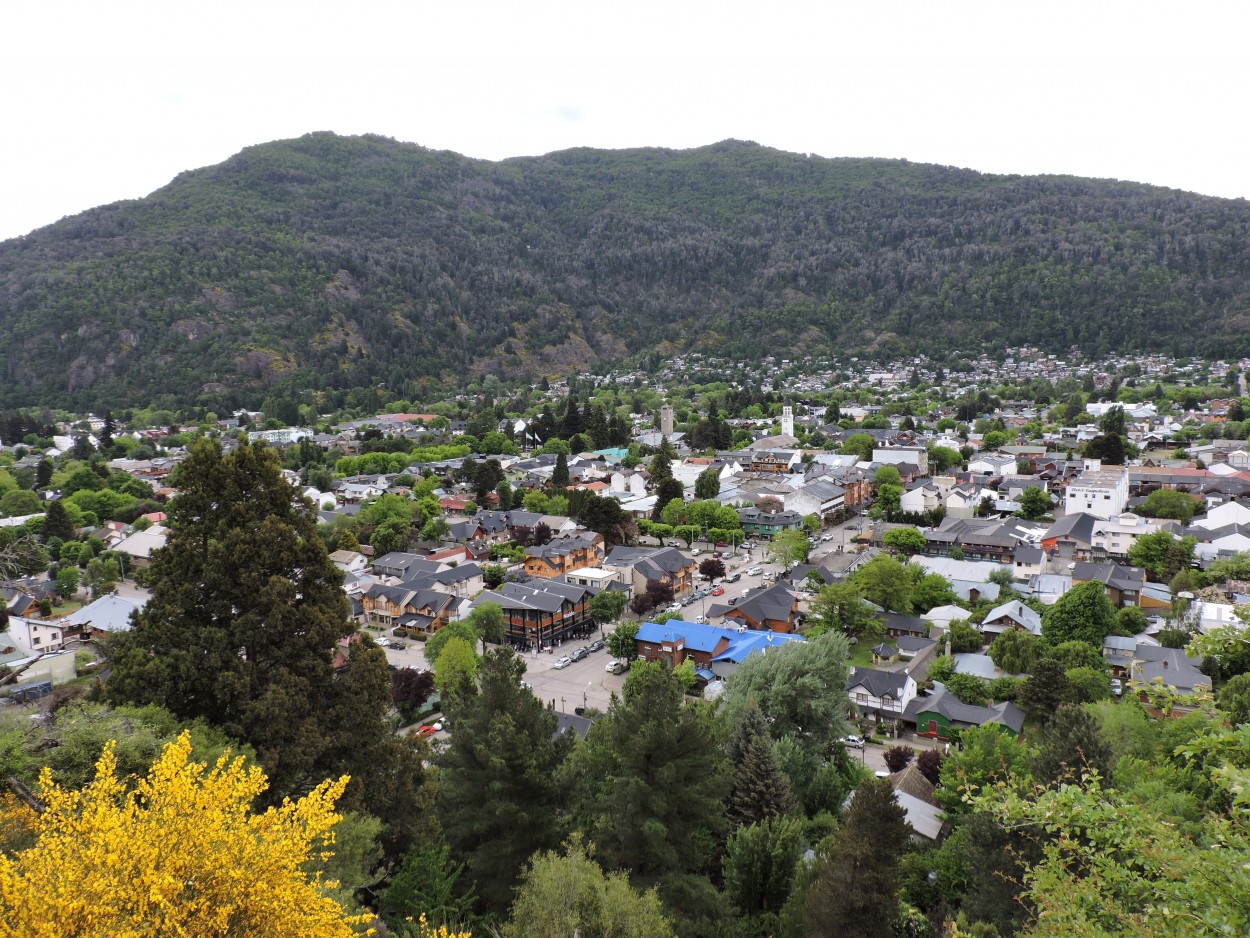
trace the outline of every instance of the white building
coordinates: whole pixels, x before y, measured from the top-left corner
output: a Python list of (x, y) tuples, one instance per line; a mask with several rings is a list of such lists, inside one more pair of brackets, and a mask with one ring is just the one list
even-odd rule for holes
[(887, 447), (874, 447), (872, 457), (872, 462), (890, 465), (911, 464), (918, 466), (920, 476), (928, 475), (928, 450), (922, 446), (889, 446)]
[(1087, 513), (1108, 520), (1123, 513), (1128, 501), (1128, 472), (1122, 467), (1103, 469), (1099, 460), (1086, 460), (1086, 469), (1076, 478), (1070, 482), (1065, 493), (1064, 506), (1066, 514)]
[(1109, 556), (1126, 557), (1138, 537), (1158, 531), (1161, 526), (1158, 522), (1142, 517), (1130, 512), (1121, 514), (1093, 524), (1091, 538), (1091, 548), (1096, 549), (1102, 548)]

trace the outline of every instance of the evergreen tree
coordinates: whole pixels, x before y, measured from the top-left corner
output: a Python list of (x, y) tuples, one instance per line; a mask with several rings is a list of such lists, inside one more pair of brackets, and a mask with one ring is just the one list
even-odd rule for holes
[(661, 481), (656, 491), (657, 500), (652, 520), (659, 520), (664, 507), (668, 505), (674, 499), (682, 499), (684, 495), (684, 489), (680, 481), (670, 476)]
[(1044, 722), (1049, 719), (1069, 696), (1069, 689), (1064, 669), (1061, 663), (1052, 658), (1046, 657), (1035, 662), (1032, 672), (1021, 689), (1018, 703), (1028, 714)]
[[(796, 866), (803, 848), (803, 825), (801, 819), (793, 817), (775, 817), (739, 828), (729, 839), (723, 864), (726, 894), (731, 897), (738, 909), (747, 916), (757, 916), (770, 913), (774, 915), (781, 909), (790, 893)], [(762, 927), (755, 933), (776, 934), (774, 930), (761, 922)]]
[(99, 451), (106, 452), (112, 447), (114, 440), (115, 424), (111, 411), (106, 411), (103, 420), (103, 425), (100, 433), (98, 437)]
[(821, 860), (806, 903), (805, 914), (808, 936), (838, 935), (842, 938), (890, 938), (897, 915), (898, 881), (895, 868), (909, 841), (911, 830), (905, 819), (905, 811), (897, 804), (889, 779), (873, 779), (866, 781), (857, 789), (841, 830), (836, 833), (829, 851)]
[(569, 749), (569, 736), (554, 738), (558, 722), (555, 714), (520, 684), (526, 664), (509, 649), (501, 648), (487, 654), (479, 666), (477, 687), (452, 696), (443, 706), (454, 729), (449, 747), (437, 757), (442, 782), (436, 810), (454, 857), (466, 864), (466, 870), (486, 909), (502, 915), (507, 909), (525, 861), (536, 851), (554, 849), (560, 842), (560, 813), (564, 789), (555, 776)]
[[(391, 819), (391, 849), (403, 849), (425, 819), (418, 800), (424, 796), (421, 767), (409, 745), (391, 735), (384, 718), (390, 707), (390, 678), (382, 649), (355, 643), (341, 576), (315, 531), (315, 519), (282, 476), (275, 450), (243, 443), (228, 456), (215, 441), (196, 441), (174, 479), (180, 494), (167, 505), (171, 531), (166, 547), (154, 554), (150, 570), (152, 596), (129, 630), (114, 641), (109, 694), (116, 700), (165, 706), (183, 720), (203, 719), (253, 747), (270, 776), (272, 800), (305, 791), (325, 778), (344, 773), (352, 775), (344, 807), (365, 804), (375, 815)], [(346, 653), (347, 661), (335, 669), (335, 656)]]
[(45, 515), (41, 533), (46, 541), (57, 537), (63, 541), (73, 540), (74, 535), (74, 526), (62, 501), (58, 499), (48, 504)]
[(728, 755), (733, 768), (733, 782), (728, 801), (727, 815), (733, 827), (753, 824), (794, 813), (798, 807), (786, 776), (777, 764), (767, 722), (753, 698), (746, 705), (730, 740)]
[(1082, 773), (1096, 769), (1104, 779), (1108, 779), (1113, 765), (1112, 750), (1101, 734), (1098, 722), (1083, 706), (1069, 703), (1059, 707), (1047, 724), (1041, 744), (1032, 764), (1033, 775), (1039, 782), (1047, 783), (1079, 780)]
[(720, 492), (720, 479), (718, 471), (714, 468), (710, 467), (700, 473), (695, 482), (695, 497), (701, 500), (714, 499)]
[(36, 488), (43, 489), (47, 487), (51, 481), (54, 471), (54, 466), (51, 460), (45, 457), (38, 464), (36, 471)]
[(597, 848), (605, 869), (628, 869), (636, 887), (657, 886), (669, 907), (716, 911), (715, 893), (705, 874), (720, 832), (729, 780), (723, 753), (717, 743), (712, 706), (700, 701), (687, 704), (680, 682), (658, 662), (635, 663), (621, 699), (616, 697), (607, 715), (593, 725), (586, 740), (570, 760), (568, 776), (573, 785), (573, 816)]
[(558, 453), (552, 476), (552, 486), (557, 489), (563, 489), (568, 487), (570, 483), (570, 475), (566, 456), (562, 453)]

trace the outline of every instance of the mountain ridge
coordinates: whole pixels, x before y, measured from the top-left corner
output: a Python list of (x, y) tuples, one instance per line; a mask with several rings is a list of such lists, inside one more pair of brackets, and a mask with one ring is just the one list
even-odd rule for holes
[(734, 139), (691, 150), (580, 148), (491, 162), (375, 136), (343, 137), (325, 132), (246, 148), (218, 165), (185, 172), (147, 197), (95, 208), (0, 245), (0, 319), (8, 337), (0, 364), (0, 406), (41, 403), (82, 408), (152, 403), (222, 407), (307, 388), (335, 398), (380, 384), (413, 400), (485, 372), (518, 379), (594, 366), (642, 351), (699, 349), (746, 360), (778, 351), (950, 352), (974, 343), (1030, 343), (1056, 351), (1079, 345), (1092, 354), (1135, 348), (1221, 356), (1238, 352), (1250, 328), (1250, 204), (1134, 183), (1063, 176), (1005, 176), (899, 160), (809, 157)]

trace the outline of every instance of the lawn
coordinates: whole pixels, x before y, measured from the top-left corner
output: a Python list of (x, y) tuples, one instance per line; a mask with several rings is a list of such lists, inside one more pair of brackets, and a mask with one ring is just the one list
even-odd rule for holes
[(851, 666), (871, 668), (873, 666), (871, 646), (867, 643), (862, 641), (857, 644), (850, 647), (850, 655), (848, 661)]

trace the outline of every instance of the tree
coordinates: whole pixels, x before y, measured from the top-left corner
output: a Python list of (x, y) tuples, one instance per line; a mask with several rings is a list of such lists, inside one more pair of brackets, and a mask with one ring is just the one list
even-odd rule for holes
[(724, 756), (716, 741), (714, 709), (704, 701), (685, 702), (683, 689), (674, 676), (656, 661), (635, 664), (621, 698), (615, 698), (607, 714), (593, 725), (585, 741), (570, 757), (567, 777), (573, 784), (573, 819), (598, 847), (607, 869), (630, 869), (632, 882), (643, 889), (658, 886), (666, 903), (679, 907), (715, 909), (715, 892), (703, 873), (720, 831), (729, 782)]
[(486, 643), (497, 644), (503, 641), (505, 623), (502, 608), (494, 602), (484, 601), (475, 605), (466, 620), (473, 629), (481, 643), (483, 655), (486, 655)]
[(774, 536), (769, 547), (769, 555), (776, 562), (782, 566), (783, 570), (788, 570), (793, 566), (806, 560), (810, 548), (810, 544), (806, 536), (801, 530), (783, 530)]
[(706, 557), (700, 562), (699, 569), (700, 574), (713, 582), (718, 579), (722, 579), (726, 574), (726, 568), (724, 563), (721, 559), (714, 557)]
[(552, 476), (552, 487), (558, 489), (563, 489), (568, 487), (570, 483), (570, 476), (567, 459), (564, 453), (558, 453)]
[(989, 694), (986, 682), (975, 675), (957, 673), (947, 678), (945, 685), (948, 690), (963, 703), (973, 706), (986, 706), (989, 702)]
[(884, 634), (884, 627), (871, 606), (866, 603), (857, 585), (852, 582), (830, 584), (821, 589), (811, 606), (806, 635), (811, 638), (831, 629), (848, 637), (873, 643)]
[(1021, 508), (1019, 513), (1026, 519), (1035, 520), (1049, 514), (1053, 507), (1050, 497), (1041, 487), (1031, 486), (1024, 490), (1020, 497)]
[(392, 704), (406, 720), (411, 720), (430, 698), (434, 691), (433, 672), (406, 667), (391, 672), (391, 694)]
[(36, 488), (40, 489), (44, 489), (48, 487), (52, 479), (54, 472), (54, 466), (51, 460), (45, 457), (39, 461), (36, 470)]
[(38, 496), (32, 491), (21, 489), (5, 493), (0, 499), (0, 515), (7, 517), (14, 517), (35, 514), (40, 511), (41, 503)]
[(732, 827), (754, 824), (793, 813), (799, 808), (787, 778), (778, 766), (766, 719), (752, 698), (741, 712), (729, 743), (728, 754), (733, 770), (733, 782), (728, 799), (727, 814)]
[(454, 728), (449, 746), (436, 757), (442, 782), (437, 805), (438, 816), (454, 857), (463, 861), (486, 909), (502, 915), (507, 908), (525, 860), (537, 851), (553, 848), (560, 840), (559, 814), (565, 791), (555, 776), (569, 749), (569, 737), (556, 734), (557, 715), (520, 684), (525, 672), (525, 662), (506, 647), (491, 651), (482, 659), (476, 688), (469, 687), (450, 698), (444, 708)]
[(694, 489), (696, 498), (703, 500), (715, 499), (720, 491), (720, 478), (719, 473), (713, 466), (703, 471), (696, 477)]
[(1142, 567), (1155, 582), (1168, 582), (1181, 570), (1189, 569), (1193, 560), (1196, 538), (1189, 536), (1177, 538), (1167, 531), (1159, 530), (1136, 538), (1129, 550), (1128, 557), (1132, 565)]
[(1186, 493), (1175, 489), (1161, 488), (1149, 494), (1137, 509), (1142, 514), (1150, 517), (1177, 520), (1187, 525), (1195, 513), (1197, 503), (1193, 497)]
[(836, 743), (846, 732), (848, 703), (845, 692), (847, 676), (847, 645), (844, 637), (834, 632), (828, 632), (804, 642), (790, 642), (769, 650), (767, 655), (750, 655), (727, 680), (722, 709), (725, 719), (735, 726), (751, 702), (762, 712), (774, 740), (792, 737), (793, 743), (805, 752), (823, 761)]
[(473, 917), (472, 911), (477, 897), (470, 886), (466, 894), (459, 881), (465, 870), (464, 864), (455, 864), (450, 858), (450, 848), (444, 843), (430, 845), (407, 854), (379, 902), (379, 911), (393, 928), (402, 928), (403, 923), (422, 916), (432, 924), (453, 929), (466, 925)]
[(0, 916), (6, 933), (36, 936), (150, 934), (263, 934), (277, 936), (353, 936), (370, 916), (348, 917), (305, 868), (340, 819), (333, 809), (347, 784), (346, 778), (318, 783), (302, 798), (255, 816), (250, 805), (267, 787), (264, 774), (241, 758), (221, 760), (212, 768), (192, 761), (189, 733), (170, 744), (131, 792), (119, 777), (112, 744), (104, 748), (93, 781), (79, 792), (58, 787), (45, 772), (38, 794), (46, 810), (32, 822), (37, 838), (30, 848), (0, 860)]
[(591, 597), (589, 609), (591, 617), (601, 629), (608, 623), (617, 620), (623, 612), (628, 602), (627, 594), (622, 591), (605, 589)]
[(908, 746), (898, 745), (885, 750), (883, 757), (887, 767), (891, 773), (897, 773), (907, 766), (916, 755), (915, 750)]
[(906, 567), (894, 558), (886, 555), (879, 555), (855, 573), (853, 579), (865, 598), (888, 612), (892, 611), (907, 613), (912, 609), (912, 583)]
[(607, 636), (606, 642), (608, 650), (613, 657), (623, 660), (632, 659), (637, 656), (636, 636), (640, 626), (638, 622), (624, 622), (619, 624), (614, 631)]
[(924, 552), (926, 544), (924, 536), (919, 530), (913, 527), (894, 528), (883, 535), (883, 545), (893, 553), (907, 556)]
[(445, 647), (453, 638), (459, 638), (467, 642), (472, 650), (478, 639), (478, 634), (470, 623), (466, 620), (457, 620), (449, 623), (434, 633), (425, 643), (425, 659), (434, 666)]
[(836, 833), (827, 854), (820, 859), (804, 911), (809, 935), (845, 935), (849, 938), (890, 938), (897, 913), (898, 882), (894, 871), (909, 841), (911, 829), (887, 779), (873, 779), (863, 782), (856, 791), (842, 829)]
[(42, 528), (40, 532), (45, 541), (55, 537), (65, 541), (73, 538), (75, 530), (62, 500), (58, 499), (49, 503), (46, 510)]
[(630, 609), (639, 615), (644, 615), (658, 607), (672, 603), (674, 596), (673, 587), (669, 583), (659, 580), (651, 579), (647, 581), (645, 591), (630, 601)]
[(889, 520), (896, 517), (901, 508), (902, 487), (897, 485), (883, 484), (878, 487), (875, 506), (871, 509), (874, 518)]
[(493, 590), (499, 587), (504, 581), (505, 576), (507, 572), (506, 568), (501, 565), (495, 564), (484, 564), (482, 568), (483, 581), (487, 588)]
[(940, 770), (944, 760), (939, 749), (923, 749), (917, 759), (917, 765), (922, 775), (935, 786), (940, 783)]
[(1029, 672), (1032, 668), (1038, 649), (1038, 639), (1032, 634), (1022, 630), (1010, 629), (1002, 633), (994, 639), (989, 648), (989, 655), (997, 667), (1010, 674), (1019, 674)]
[(554, 938), (560, 936), (591, 938), (673, 938), (674, 933), (664, 914), (662, 905), (654, 888), (640, 893), (631, 887), (626, 874), (619, 872), (605, 874), (579, 835), (573, 835), (564, 846), (564, 856), (552, 851), (535, 854), (527, 863), (509, 921), (501, 930), (505, 938)]
[(1070, 640), (1081, 640), (1100, 649), (1106, 637), (1114, 632), (1116, 627), (1115, 608), (1105, 594), (1103, 583), (1095, 580), (1073, 587), (1044, 612), (1042, 622), (1042, 636), (1052, 646)]
[(1109, 778), (1113, 758), (1110, 747), (1102, 738), (1097, 721), (1080, 705), (1068, 703), (1060, 706), (1046, 726), (1041, 744), (1032, 764), (1032, 774), (1039, 782), (1079, 781), (1081, 775), (1091, 770), (1097, 770), (1103, 778)]
[(950, 813), (966, 813), (969, 809), (965, 797), (976, 793), (1000, 781), (1025, 780), (1029, 778), (1030, 748), (995, 724), (965, 729), (960, 736), (960, 747), (943, 760), (940, 770), (940, 784), (934, 795)]
[(1021, 690), (1018, 703), (1030, 716), (1043, 722), (1049, 719), (1063, 702), (1068, 699), (1070, 693), (1063, 666), (1052, 658), (1042, 658), (1036, 662), (1032, 672)]
[(75, 566), (62, 566), (57, 570), (56, 581), (56, 591), (63, 598), (68, 599), (74, 596), (77, 592), (80, 584), (81, 576), (79, 569)]
[(876, 472), (874, 478), (874, 484), (878, 489), (883, 485), (888, 485), (899, 487), (902, 485), (902, 478), (896, 466), (886, 464), (879, 467)]
[(985, 639), (981, 632), (972, 626), (965, 620), (956, 620), (951, 622), (948, 628), (948, 635), (952, 653), (979, 653), (985, 645)]
[(661, 480), (656, 488), (656, 511), (653, 515), (653, 520), (660, 520), (660, 512), (675, 499), (681, 500), (684, 496), (684, 489), (681, 482), (671, 476)]
[(1219, 707), (1229, 718), (1230, 722), (1235, 725), (1250, 722), (1250, 673), (1243, 673), (1230, 678), (1226, 684), (1220, 690), (1217, 698)]
[(1111, 696), (1109, 677), (1104, 668), (1075, 667), (1065, 670), (1065, 677), (1068, 687), (1068, 698), (1070, 702), (1078, 704), (1089, 703), (1107, 699)]
[(332, 772), (351, 772), (346, 807), (366, 804), (380, 817), (402, 812), (387, 832), (389, 838), (424, 822), (414, 800), (420, 796), (422, 769), (408, 743), (392, 737), (385, 717), (391, 705), (389, 672), (382, 649), (353, 645), (349, 660), (336, 671), (334, 661), (339, 642), (350, 643), (354, 632), (339, 572), (316, 533), (315, 517), (281, 475), (275, 450), (244, 443), (227, 456), (216, 442), (198, 440), (174, 477), (179, 494), (167, 505), (171, 530), (166, 547), (154, 553), (149, 571), (152, 595), (130, 629), (112, 641), (109, 693), (113, 699), (164, 705), (183, 720), (203, 719), (253, 747), (269, 774), (274, 798), (305, 791)]
[(436, 687), (444, 697), (463, 692), (472, 685), (478, 668), (478, 658), (471, 643), (460, 637), (452, 637), (443, 647), (438, 657), (433, 663), (435, 675), (434, 680)]
[(789, 897), (796, 869), (803, 847), (803, 823), (798, 817), (775, 817), (739, 828), (728, 838), (723, 865), (725, 892), (741, 913), (747, 916), (776, 915)]
[(943, 576), (935, 573), (922, 575), (914, 586), (912, 591), (911, 600), (914, 611), (920, 615), (924, 615), (934, 608), (945, 605), (953, 605), (958, 601), (958, 597), (948, 580)]

